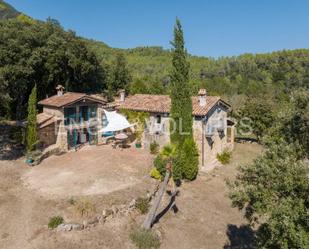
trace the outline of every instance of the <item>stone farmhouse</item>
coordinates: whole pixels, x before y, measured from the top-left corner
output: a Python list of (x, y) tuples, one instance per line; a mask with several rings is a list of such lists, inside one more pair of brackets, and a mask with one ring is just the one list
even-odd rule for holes
[[(231, 106), (219, 97), (215, 96), (207, 96), (207, 93), (205, 89), (201, 89), (197, 96), (192, 97), (192, 103), (193, 131), (195, 140), (199, 150), (200, 165), (202, 169), (212, 167), (217, 161), (216, 157), (218, 153), (222, 153), (225, 149), (232, 150), (234, 143), (234, 124), (228, 117), (228, 111), (230, 110)], [(128, 97), (120, 96), (120, 101), (117, 108), (120, 109), (122, 108), (128, 110), (146, 112), (151, 113), (144, 133), (144, 137), (143, 141), (146, 148), (154, 141), (155, 141), (162, 146), (170, 141), (170, 131), (169, 127), (170, 123), (169, 112), (170, 114), (171, 98), (167, 95), (157, 95), (138, 94)]]
[[(166, 95), (156, 95), (138, 94), (126, 97), (124, 91), (120, 91), (120, 96), (118, 100), (112, 104), (107, 102), (103, 97), (96, 95), (89, 95), (82, 93), (68, 92), (64, 93), (64, 89), (60, 84), (57, 88), (57, 95), (41, 100), (38, 104), (43, 107), (43, 112), (37, 115), (38, 130), (40, 146), (43, 149), (48, 148), (58, 148), (63, 151), (67, 151), (78, 148), (78, 146), (85, 144), (95, 145), (103, 142), (104, 137), (101, 131), (103, 127), (106, 127), (106, 119), (104, 110), (123, 109), (141, 112), (148, 112), (150, 116), (143, 134), (143, 147), (147, 149), (154, 140), (161, 146), (169, 143), (169, 139), (170, 133), (169, 129), (170, 121), (169, 115), (171, 102), (170, 97)], [(198, 146), (199, 151), (201, 168), (207, 167), (216, 161), (216, 155), (223, 152), (226, 149), (232, 150), (234, 139), (234, 123), (228, 119), (228, 112), (231, 106), (219, 97), (213, 96), (207, 96), (206, 90), (202, 89), (197, 96), (192, 97), (193, 113), (192, 111), (194, 137)]]

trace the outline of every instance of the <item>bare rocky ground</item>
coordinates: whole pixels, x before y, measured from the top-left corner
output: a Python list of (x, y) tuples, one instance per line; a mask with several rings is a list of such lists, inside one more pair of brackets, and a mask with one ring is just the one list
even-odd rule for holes
[[(72, 192), (77, 201), (80, 193), (84, 196), (89, 192), (83, 190), (96, 189), (86, 197), (95, 207), (94, 213), (100, 213), (104, 208), (127, 203), (134, 198), (145, 195), (155, 184), (148, 176), (151, 159), (142, 153), (140, 160), (142, 164), (136, 163), (133, 155), (126, 157), (125, 153), (119, 160), (112, 160), (104, 166), (105, 171), (98, 167), (103, 165), (84, 169), (81, 163), (75, 171), (73, 164), (66, 168), (62, 161), (69, 162), (69, 155), (65, 155), (48, 159), (35, 168), (30, 168), (25, 165), (22, 159), (6, 161), (8, 160), (0, 160), (0, 248), (7, 249), (61, 249), (130, 248), (135, 248), (129, 238), (132, 229), (140, 225), (144, 217), (135, 212), (129, 215), (119, 215), (87, 230), (66, 232), (57, 232), (49, 230), (46, 226), (51, 216), (60, 215), (70, 222), (79, 222), (83, 219), (74, 213), (70, 196)], [(170, 211), (163, 216), (153, 227), (161, 233), (162, 248), (166, 249), (179, 248), (201, 248), (206, 249), (227, 248), (250, 248), (251, 231), (245, 226), (246, 222), (238, 210), (231, 207), (231, 203), (227, 195), (229, 191), (224, 180), (235, 177), (237, 166), (251, 161), (260, 151), (260, 147), (253, 144), (237, 144), (231, 164), (219, 168), (208, 174), (200, 175), (196, 181), (182, 185), (176, 201), (178, 209), (177, 214)], [(59, 172), (52, 169), (53, 164), (60, 168), (62, 164), (64, 171), (71, 171), (75, 180), (73, 186), (70, 181), (64, 181), (57, 179)], [(109, 175), (111, 179), (113, 191), (97, 191), (104, 186), (102, 182), (96, 183), (97, 179), (108, 179)], [(132, 176), (132, 184), (119, 186), (115, 180), (118, 176), (123, 185)], [(85, 157), (81, 155), (83, 151), (77, 152), (81, 157), (80, 161), (91, 153), (95, 156), (96, 152), (84, 150)], [(121, 169), (117, 163), (130, 165), (125, 170), (125, 174), (121, 174)], [(74, 184), (79, 185), (78, 180), (81, 184), (77, 193), (74, 189)], [(106, 167), (113, 165), (110, 175)], [(58, 185), (53, 183), (50, 179), (57, 181)], [(39, 184), (34, 180), (37, 176)], [(139, 169), (137, 172), (134, 165)]]

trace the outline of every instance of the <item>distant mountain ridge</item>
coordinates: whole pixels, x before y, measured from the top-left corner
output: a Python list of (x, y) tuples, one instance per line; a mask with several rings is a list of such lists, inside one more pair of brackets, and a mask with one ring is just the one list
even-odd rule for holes
[(0, 0), (0, 20), (14, 18), (18, 17), (21, 13), (19, 12), (13, 7), (9, 4), (5, 2), (2, 0)]

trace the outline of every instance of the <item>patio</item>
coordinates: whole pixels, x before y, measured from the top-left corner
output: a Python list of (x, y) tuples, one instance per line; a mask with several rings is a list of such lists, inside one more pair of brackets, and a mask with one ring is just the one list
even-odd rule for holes
[(65, 198), (73, 196), (107, 194), (134, 186), (140, 184), (144, 183), (146, 179), (149, 179), (149, 174), (152, 164), (152, 156), (146, 151), (131, 147), (123, 150), (115, 149), (108, 145), (106, 146), (87, 146), (76, 152), (70, 152), (60, 156), (52, 156), (42, 162), (39, 166), (31, 168), (23, 177), (23, 181), (26, 186), (50, 198)]

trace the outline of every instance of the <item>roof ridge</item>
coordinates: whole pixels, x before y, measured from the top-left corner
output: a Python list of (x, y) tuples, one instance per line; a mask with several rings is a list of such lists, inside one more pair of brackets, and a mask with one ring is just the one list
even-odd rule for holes
[[(170, 97), (170, 95), (164, 94), (150, 94), (136, 93), (138, 94), (130, 95), (127, 97), (130, 98), (136, 96), (153, 96), (153, 97), (157, 96), (162, 97), (160, 96), (165, 97)], [(216, 96), (208, 95), (210, 96), (206, 96), (208, 97), (222, 99), (221, 96)], [(194, 96), (191, 96), (191, 98), (197, 98), (200, 96), (196, 95), (192, 95)]]

